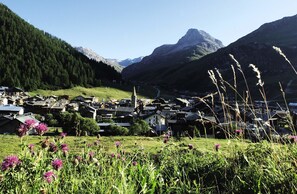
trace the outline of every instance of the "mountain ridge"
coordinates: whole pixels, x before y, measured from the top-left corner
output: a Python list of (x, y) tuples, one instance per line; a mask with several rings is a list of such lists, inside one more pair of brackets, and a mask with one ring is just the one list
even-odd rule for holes
[(201, 57), (205, 55), (215, 51), (223, 46), (222, 42), (212, 37), (204, 31), (200, 31), (196, 29), (189, 29), (183, 37), (178, 40), (176, 44), (165, 44), (155, 48), (151, 55), (145, 57), (138, 63), (133, 64), (124, 69), (121, 75), (126, 79), (146, 81), (152, 80), (153, 76), (154, 78), (158, 77), (158, 74), (153, 72), (167, 68), (171, 69), (185, 62), (188, 62)]

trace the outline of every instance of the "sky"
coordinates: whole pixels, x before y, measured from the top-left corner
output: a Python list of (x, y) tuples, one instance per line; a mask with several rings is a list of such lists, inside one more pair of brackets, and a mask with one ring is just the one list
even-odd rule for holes
[(34, 26), (51, 34), (67, 42), (73, 46), (80, 46), (89, 48), (105, 58), (118, 59), (135, 58), (141, 56), (146, 56), (151, 54), (155, 48), (164, 44), (175, 44), (190, 28), (194, 28), (205, 31), (214, 37), (222, 41), (225, 46), (235, 41), (241, 37), (259, 28), (262, 24), (280, 19), (286, 16), (297, 15), (297, 1), (293, 0), (184, 0), (46, 0), (0, 0), (4, 4), (10, 8), (15, 13)]

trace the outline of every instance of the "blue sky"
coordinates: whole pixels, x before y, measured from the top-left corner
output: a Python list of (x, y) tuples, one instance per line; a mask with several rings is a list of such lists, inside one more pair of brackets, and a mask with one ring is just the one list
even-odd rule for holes
[(183, 36), (189, 28), (196, 28), (207, 32), (227, 45), (245, 35), (256, 29), (262, 24), (297, 14), (297, 1), (291, 0), (178, 0), (49, 0), (45, 1), (37, 0), (0, 0), (4, 4), (21, 17), (36, 27), (52, 34), (66, 41), (74, 46), (81, 46), (89, 48), (106, 58), (113, 58), (120, 59), (131, 58), (148, 55), (152, 53), (153, 49), (163, 44), (172, 44), (177, 42), (179, 38)]

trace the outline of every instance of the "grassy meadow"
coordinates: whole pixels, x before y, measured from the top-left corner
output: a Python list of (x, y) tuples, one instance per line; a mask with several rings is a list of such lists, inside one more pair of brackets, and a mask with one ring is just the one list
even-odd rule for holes
[(175, 140), (171, 137), (165, 142), (163, 137), (119, 137), (77, 137), (67, 136), (63, 138), (58, 136), (43, 137), (37, 136), (26, 136), (22, 138), (4, 134), (1, 138), (1, 152), (0, 193), (128, 193), (256, 193), (296, 193), (297, 176), (296, 172), (297, 168), (296, 157), (297, 157), (296, 144), (289, 144), (285, 145), (266, 142), (256, 143), (250, 143), (240, 139), (221, 140), (209, 138), (200, 138)]
[[(99, 138), (104, 152), (109, 153), (115, 152), (114, 142), (119, 141), (122, 143), (122, 148), (129, 152), (135, 149), (143, 149), (147, 152), (151, 153), (155, 153), (159, 151), (164, 145), (163, 141), (163, 137), (152, 137), (130, 136), (112, 136), (108, 137), (104, 136)], [(216, 139), (210, 138), (197, 138), (191, 139), (187, 138), (183, 138), (180, 140), (171, 139), (167, 144), (172, 144), (178, 146), (182, 148), (187, 148), (188, 144), (192, 144), (196, 148), (204, 152), (210, 151), (214, 151), (214, 144), (221, 144), (221, 151), (225, 152), (230, 148), (232, 149), (237, 146), (238, 147), (245, 147), (249, 144), (243, 141), (235, 140)], [(0, 135), (0, 147), (2, 148), (0, 154), (0, 159), (2, 159), (8, 155), (17, 154), (21, 152), (21, 145), (25, 143), (26, 144), (33, 144), (40, 145), (45, 138), (46, 137), (34, 136), (26, 136), (21, 140), (18, 136), (14, 135)], [(68, 145), (69, 149), (77, 153), (83, 148), (87, 145), (94, 143), (97, 139), (96, 137), (92, 136), (83, 137), (67, 136), (64, 141)], [(55, 136), (49, 136), (50, 140), (54, 140)]]
[[(30, 92), (31, 97), (32, 96), (38, 95), (47, 96), (54, 95), (58, 96), (65, 95), (69, 95), (70, 99), (80, 95), (85, 96), (93, 96), (97, 97), (101, 100), (102, 99), (108, 100), (109, 99), (114, 99), (131, 98), (132, 91), (131, 87), (131, 91), (127, 90), (123, 90), (115, 88), (107, 87), (101, 87), (87, 88), (78, 86), (73, 88), (68, 89), (52, 90), (38, 90)], [(144, 98), (144, 96), (140, 95), (139, 98)]]

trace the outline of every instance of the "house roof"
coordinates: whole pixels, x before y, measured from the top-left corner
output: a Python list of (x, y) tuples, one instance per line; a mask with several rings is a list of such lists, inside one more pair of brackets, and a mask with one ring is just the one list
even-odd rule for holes
[(98, 123), (96, 124), (100, 127), (106, 127), (111, 125), (115, 125), (123, 127), (129, 127), (132, 125), (129, 123)]
[(37, 123), (38, 123), (40, 122), (36, 119), (35, 118), (34, 116), (30, 114), (25, 114), (27, 115), (22, 115), (15, 118), (17, 120), (24, 124), (26, 120), (33, 120)]
[(0, 105), (0, 111), (4, 111), (17, 112), (21, 111), (23, 108), (24, 107), (15, 106), (10, 104), (8, 105)]

